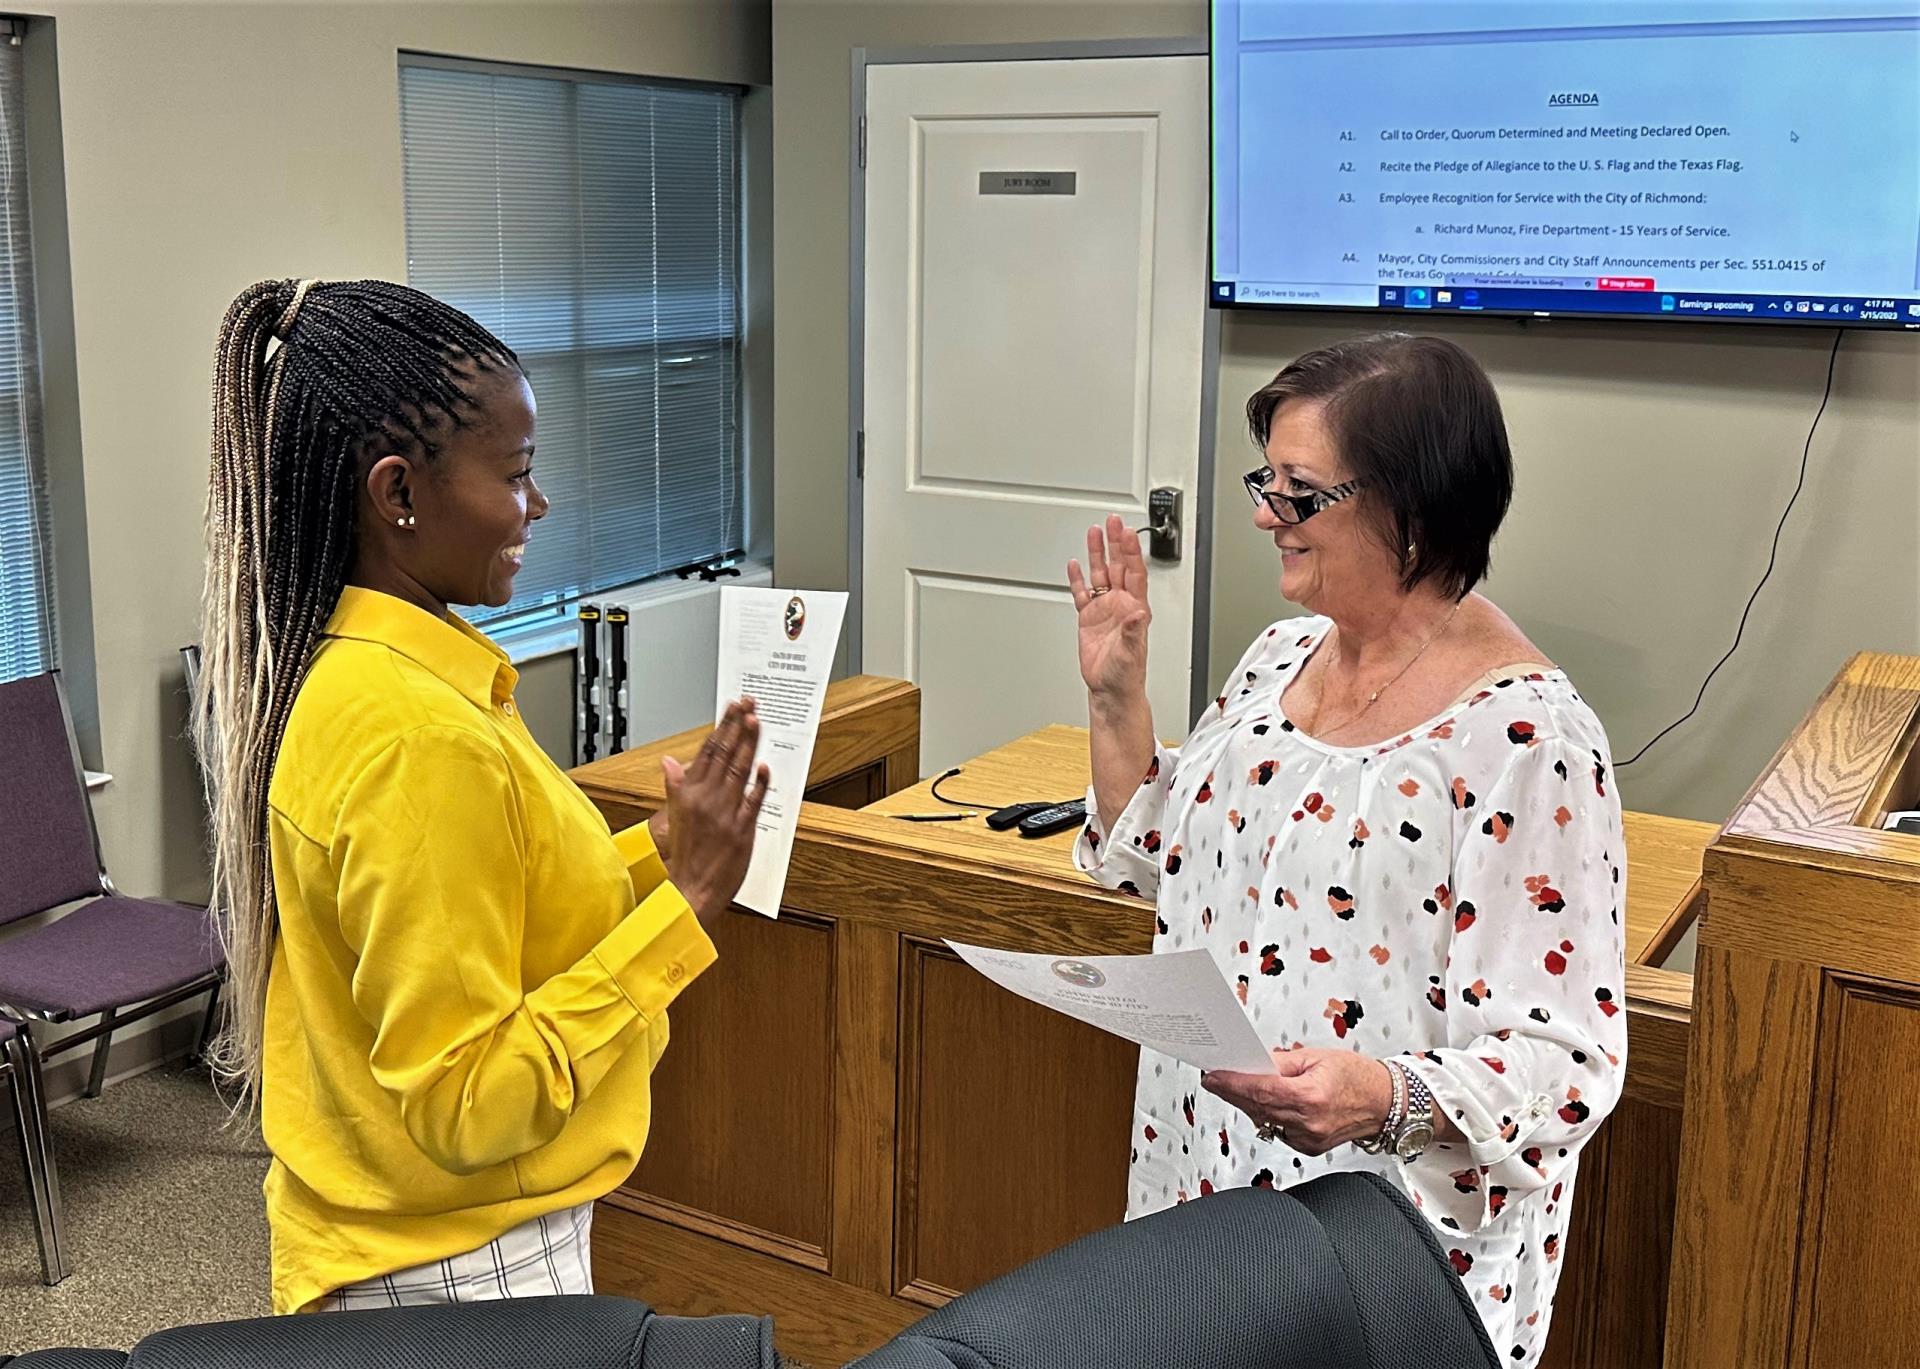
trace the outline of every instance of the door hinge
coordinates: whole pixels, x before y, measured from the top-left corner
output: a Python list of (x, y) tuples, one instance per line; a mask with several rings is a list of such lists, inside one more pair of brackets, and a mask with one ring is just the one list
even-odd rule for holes
[(856, 432), (856, 478), (863, 480), (865, 471), (865, 434), (863, 429)]
[(864, 171), (867, 165), (867, 131), (868, 125), (866, 115), (861, 115), (858, 120), (857, 151), (859, 168)]

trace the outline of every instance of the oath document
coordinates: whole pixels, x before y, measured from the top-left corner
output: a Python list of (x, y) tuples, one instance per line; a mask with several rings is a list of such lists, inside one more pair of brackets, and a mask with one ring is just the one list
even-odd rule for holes
[(947, 940), (946, 945), (977, 971), (1019, 996), (1199, 1068), (1276, 1074), (1268, 1049), (1209, 952), (1202, 949), (1162, 954), (1079, 956), (994, 950)]
[(767, 763), (772, 774), (761, 815), (749, 869), (735, 903), (768, 916), (777, 918), (828, 680), (835, 656), (847, 599), (846, 593), (724, 586), (721, 592), (716, 721), (728, 702), (747, 694), (755, 700), (761, 727), (756, 761)]

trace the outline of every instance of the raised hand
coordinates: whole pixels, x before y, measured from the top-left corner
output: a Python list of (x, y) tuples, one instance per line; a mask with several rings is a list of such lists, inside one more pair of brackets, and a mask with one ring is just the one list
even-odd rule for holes
[(743, 881), (752, 853), (756, 822), (770, 782), (770, 768), (763, 763), (747, 784), (760, 729), (753, 700), (745, 698), (731, 703), (689, 767), (669, 757), (663, 759), (668, 843), (661, 848), (670, 878), (703, 923), (727, 910)]
[(1105, 525), (1087, 529), (1087, 568), (1084, 575), (1077, 559), (1068, 561), (1067, 578), (1077, 612), (1079, 664), (1085, 685), (1095, 700), (1129, 700), (1145, 698), (1148, 626), (1152, 617), (1148, 601), (1148, 571), (1139, 538), (1118, 515), (1109, 515)]

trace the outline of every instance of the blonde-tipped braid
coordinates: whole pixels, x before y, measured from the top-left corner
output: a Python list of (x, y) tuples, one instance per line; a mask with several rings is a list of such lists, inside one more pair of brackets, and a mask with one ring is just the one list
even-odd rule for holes
[(220, 329), (214, 364), (212, 461), (206, 510), (207, 568), (203, 601), (201, 681), (191, 719), (211, 816), (213, 905), (228, 964), (229, 986), (211, 1056), (216, 1076), (238, 1088), (237, 1108), (246, 1109), (258, 1098), (268, 982), (278, 924), (267, 837), (267, 798), (275, 761), (303, 677), (346, 580), (354, 552), (356, 489), (362, 456), (376, 447), (432, 459), (442, 436), (472, 414), (467, 385), (479, 368), (518, 368), (514, 354), (471, 318), (417, 291), (387, 282), (284, 281), (256, 283), (233, 300)]

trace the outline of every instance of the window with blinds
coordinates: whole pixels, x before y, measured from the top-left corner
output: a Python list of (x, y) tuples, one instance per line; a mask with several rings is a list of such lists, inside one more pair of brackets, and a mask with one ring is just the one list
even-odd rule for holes
[(0, 21), (0, 683), (44, 671), (56, 666), (52, 603), (50, 530), (44, 466), (24, 122), (23, 55), (6, 21)]
[(570, 600), (740, 552), (745, 540), (739, 426), (739, 93), (733, 89), (510, 71), (410, 59), (400, 70), (409, 283), (473, 315), (519, 353), (538, 401), (536, 480), (553, 505), (534, 533), (512, 605), (472, 615), (492, 624), (557, 610)]

